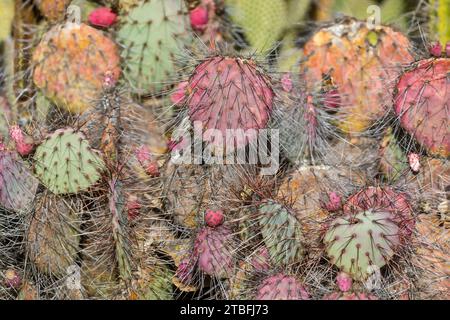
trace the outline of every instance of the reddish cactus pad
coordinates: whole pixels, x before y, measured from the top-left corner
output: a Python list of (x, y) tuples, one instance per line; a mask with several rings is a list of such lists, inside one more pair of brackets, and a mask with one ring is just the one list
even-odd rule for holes
[(397, 93), (395, 96), (395, 112), (399, 116), (401, 126), (410, 134), (432, 155), (446, 157), (450, 156), (450, 129), (448, 121), (450, 110), (450, 58), (445, 58), (435, 59), (431, 59), (418, 62), (412, 69), (401, 76), (397, 86)]
[(197, 235), (194, 247), (194, 256), (198, 258), (198, 268), (210, 276), (215, 276), (219, 278), (227, 278), (232, 276), (233, 272), (234, 261), (233, 256), (232, 233), (230, 229), (224, 226), (221, 226), (217, 228), (204, 227)]
[(19, 158), (17, 153), (3, 150), (4, 151), (0, 151), (0, 206), (8, 210), (17, 211), (27, 209), (31, 204), (34, 198), (38, 186), (38, 182), (32, 175), (24, 163)]
[[(224, 138), (227, 129), (240, 129), (245, 130), (266, 128), (273, 107), (274, 95), (269, 78), (253, 61), (240, 58), (217, 56), (204, 61), (196, 67), (189, 81), (187, 89), (189, 96), (187, 100), (191, 122), (201, 121), (204, 130), (209, 129), (217, 129), (221, 131)], [(209, 136), (205, 134), (204, 139), (211, 142)]]
[(35, 66), (33, 77), (34, 82), (44, 93), (49, 98), (62, 107), (66, 107), (68, 111), (77, 113), (85, 111), (91, 105), (93, 100), (100, 97), (103, 90), (105, 75), (110, 76), (115, 84), (121, 72), (117, 45), (100, 31), (84, 24), (66, 23), (68, 24), (56, 26), (46, 33), (34, 52), (33, 59)]
[(388, 212), (391, 214), (391, 218), (400, 228), (400, 239), (404, 244), (410, 237), (414, 228), (415, 224), (413, 217), (413, 211), (405, 194), (395, 192), (391, 187), (370, 187), (356, 193), (349, 198), (343, 208), (345, 214), (355, 215), (355, 213), (367, 210), (376, 210)]
[(302, 284), (294, 277), (282, 274), (278, 274), (264, 279), (258, 290), (256, 297), (256, 300), (309, 300), (310, 296)]

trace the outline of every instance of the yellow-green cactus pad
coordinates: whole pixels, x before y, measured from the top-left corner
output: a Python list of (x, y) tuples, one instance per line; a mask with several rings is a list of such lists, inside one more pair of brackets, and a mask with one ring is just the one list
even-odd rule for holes
[(104, 167), (104, 163), (99, 154), (90, 147), (88, 142), (81, 133), (76, 132), (72, 129), (59, 129), (49, 136), (37, 149), (34, 157), (35, 163), (35, 173), (44, 185), (51, 191), (56, 194), (66, 194), (77, 193), (87, 189), (99, 180), (101, 172)]

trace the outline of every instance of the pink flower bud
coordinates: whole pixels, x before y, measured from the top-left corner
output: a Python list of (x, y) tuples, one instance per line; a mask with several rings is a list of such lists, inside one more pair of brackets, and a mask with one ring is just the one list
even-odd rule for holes
[(14, 125), (10, 127), (9, 132), (11, 138), (15, 143), (17, 152), (22, 156), (26, 156), (31, 153), (34, 147), (34, 143), (33, 139), (29, 136), (23, 133), (22, 129), (17, 125)]
[(435, 42), (437, 43), (432, 44), (429, 49), (430, 54), (435, 57), (440, 57), (442, 52), (442, 46), (439, 42)]
[(205, 214), (205, 220), (206, 224), (210, 227), (216, 227), (220, 226), (223, 222), (224, 220), (224, 216), (223, 211), (219, 210), (215, 211), (211, 210), (207, 210)]
[(191, 25), (194, 30), (198, 30), (201, 31), (205, 29), (207, 24), (209, 20), (208, 11), (207, 9), (201, 6), (196, 7), (198, 8), (193, 9), (190, 13), (190, 19)]
[(117, 16), (110, 8), (106, 7), (101, 7), (94, 10), (89, 14), (88, 19), (89, 23), (95, 26), (102, 27), (109, 27), (114, 24), (117, 20)]

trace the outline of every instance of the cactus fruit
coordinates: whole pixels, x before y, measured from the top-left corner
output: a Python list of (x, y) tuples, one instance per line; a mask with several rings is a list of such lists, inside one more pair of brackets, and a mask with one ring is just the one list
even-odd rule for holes
[(38, 7), (41, 12), (49, 21), (54, 22), (58, 22), (63, 20), (65, 16), (66, 10), (72, 0), (35, 0)]
[(35, 165), (34, 169), (37, 176), (44, 185), (51, 191), (56, 194), (65, 194), (76, 193), (86, 190), (100, 179), (100, 173), (104, 167), (104, 163), (98, 153), (92, 149), (81, 133), (77, 132), (69, 128), (67, 129), (59, 129), (45, 139), (43, 143), (39, 145), (34, 156), (35, 161)]
[(51, 275), (62, 276), (67, 275), (67, 268), (72, 265), (76, 264), (77, 255), (79, 251), (80, 235), (80, 229), (82, 210), (82, 205), (81, 201), (61, 198), (57, 195), (43, 194), (37, 201), (37, 205), (27, 235), (27, 249), (28, 257), (41, 272)]
[[(200, 122), (204, 131), (203, 140), (212, 144), (219, 143), (225, 139), (227, 129), (236, 130), (240, 129), (245, 131), (251, 129), (256, 130), (266, 128), (274, 105), (274, 92), (271, 85), (271, 80), (266, 74), (253, 60), (234, 57), (217, 55), (206, 59), (197, 65), (190, 78), (186, 90), (188, 94), (186, 98), (186, 103), (189, 109), (189, 117), (192, 122)], [(217, 129), (222, 133), (222, 137), (217, 137), (212, 133), (208, 133), (207, 129)], [(237, 139), (238, 147), (246, 145), (252, 137), (243, 140)]]
[(110, 8), (104, 7), (94, 9), (89, 15), (88, 18), (89, 23), (92, 25), (100, 27), (109, 27), (113, 25), (117, 20), (117, 16)]
[(277, 275), (270, 276), (264, 279), (258, 289), (255, 299), (258, 300), (309, 300), (310, 296), (303, 285), (298, 281), (295, 277), (283, 274), (275, 274)]
[(297, 220), (287, 208), (280, 204), (273, 201), (269, 201), (266, 203), (261, 204), (258, 210), (260, 215), (259, 219), (259, 223), (261, 227), (261, 233), (265, 244), (269, 252), (272, 263), (276, 266), (282, 265), (286, 266), (292, 263), (299, 262), (302, 258), (304, 251), (301, 243), (302, 237), (300, 225)]
[(124, 16), (117, 34), (117, 41), (123, 46), (122, 57), (125, 61), (124, 76), (130, 83), (134, 91), (141, 94), (158, 93), (171, 84), (172, 78), (176, 76), (177, 68), (175, 59), (183, 50), (192, 39), (189, 30), (189, 23), (185, 6), (183, 0), (147, 0), (134, 7)]
[(17, 153), (5, 150), (0, 150), (0, 207), (1, 207), (7, 210), (18, 211), (29, 209), (34, 199), (38, 185), (38, 181), (34, 178), (26, 164), (20, 159)]
[(411, 236), (414, 221), (411, 215), (411, 208), (403, 194), (397, 194), (389, 188), (376, 188), (372, 187), (361, 191), (350, 197), (344, 207), (344, 215), (336, 218), (327, 229), (324, 239), (327, 254), (332, 262), (342, 270), (358, 280), (363, 280), (372, 273), (373, 266), (380, 268), (389, 262)]
[(33, 138), (27, 135), (23, 132), (19, 126), (15, 125), (9, 128), (9, 133), (12, 140), (14, 141), (17, 152), (22, 156), (26, 156), (30, 154), (34, 148), (34, 143)]
[(216, 228), (204, 227), (198, 232), (195, 240), (193, 252), (193, 258), (198, 259), (198, 268), (206, 274), (220, 278), (228, 278), (232, 275), (235, 263), (234, 258), (235, 254), (233, 234), (230, 228), (222, 225)]
[(433, 58), (426, 60), (422, 60), (416, 63), (405, 73), (400, 78), (396, 87), (396, 93), (394, 99), (396, 113), (399, 118), (400, 124), (420, 145), (424, 147), (429, 154), (437, 156), (446, 157), (450, 156), (450, 131), (448, 121), (448, 112), (450, 97), (450, 84), (448, 76), (450, 69), (450, 58)]
[(198, 7), (190, 11), (190, 19), (191, 25), (194, 30), (204, 30), (206, 27), (208, 23), (209, 19), (209, 14), (207, 8), (206, 8), (202, 6), (198, 6)]
[(215, 210), (217, 211), (211, 210), (207, 210), (205, 213), (205, 221), (208, 226), (213, 228), (222, 225), (224, 221), (224, 215), (222, 210)]
[(121, 73), (118, 50), (115, 43), (98, 30), (84, 24), (67, 23), (54, 27), (44, 35), (34, 52), (32, 61), (34, 66), (33, 80), (36, 86), (43, 91), (45, 95), (59, 106), (73, 113), (81, 113), (89, 108), (93, 100), (99, 98), (103, 90), (104, 77), (109, 74), (115, 84)]
[(334, 25), (320, 29), (306, 44), (304, 50), (305, 60), (301, 65), (301, 71), (305, 73), (308, 87), (312, 88), (320, 82), (325, 74), (331, 76), (337, 86), (342, 98), (342, 107), (338, 109), (339, 127), (346, 133), (358, 133), (364, 131), (374, 122), (385, 114), (387, 110), (386, 105), (387, 97), (386, 92), (390, 93), (394, 88), (390, 86), (398, 75), (397, 65), (411, 62), (413, 58), (408, 51), (410, 44), (408, 38), (388, 27), (378, 25), (372, 28), (367, 23), (348, 18)]

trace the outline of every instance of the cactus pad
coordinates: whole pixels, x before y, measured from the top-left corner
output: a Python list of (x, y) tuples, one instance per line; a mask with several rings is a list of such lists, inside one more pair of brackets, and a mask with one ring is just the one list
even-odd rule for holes
[(282, 274), (278, 274), (276, 275), (270, 276), (264, 279), (257, 291), (256, 300), (309, 300), (310, 296), (304, 287), (295, 277)]
[(397, 93), (395, 97), (395, 111), (399, 118), (401, 126), (411, 135), (432, 155), (446, 157), (450, 156), (450, 127), (448, 122), (448, 116), (450, 105), (450, 58), (440, 58), (420, 61), (410, 70), (401, 76), (397, 86)]
[(144, 94), (157, 92), (168, 86), (176, 72), (175, 57), (181, 53), (185, 45), (192, 40), (189, 31), (189, 21), (187, 17), (187, 10), (182, 0), (147, 0), (132, 8), (123, 19), (122, 23), (117, 35), (117, 40), (124, 48), (122, 56), (126, 65), (124, 72), (125, 78), (129, 81), (136, 92)]
[[(200, 63), (195, 69), (189, 80), (187, 91), (189, 95), (186, 102), (189, 108), (189, 114), (192, 122), (200, 121), (204, 129), (216, 129), (221, 131), (224, 141), (227, 129), (241, 129), (245, 131), (251, 129), (257, 130), (265, 128), (269, 120), (274, 105), (274, 94), (269, 77), (253, 60), (223, 56), (214, 56)], [(204, 134), (204, 140), (214, 143), (209, 135)], [(245, 143), (237, 141), (238, 146)]]
[(383, 267), (392, 257), (395, 253), (396, 249), (400, 243), (399, 234), (399, 227), (391, 220), (389, 212), (377, 211), (363, 211), (353, 216), (340, 218), (336, 219), (326, 233), (324, 240), (326, 246), (326, 250), (331, 262), (356, 279), (364, 279), (371, 274), (371, 266)]
[(75, 132), (71, 129), (59, 129), (49, 136), (37, 149), (34, 158), (36, 162), (35, 167), (35, 172), (37, 176), (46, 187), (55, 194), (65, 194), (76, 193), (87, 189), (100, 179), (100, 172), (104, 167), (104, 162), (96, 151), (92, 150), (82, 134)]
[(38, 185), (38, 181), (33, 176), (23, 161), (19, 157), (17, 153), (9, 151), (0, 150), (0, 206), (8, 210), (18, 211), (26, 209), (29, 207), (34, 199)]
[(231, 231), (228, 227), (222, 225), (216, 228), (205, 227), (198, 232), (194, 246), (194, 258), (198, 258), (198, 266), (200, 270), (209, 275), (219, 278), (228, 278), (232, 276), (234, 266), (233, 243), (233, 235)]
[(340, 128), (346, 132), (362, 132), (386, 113), (386, 104), (394, 88), (389, 86), (398, 77), (399, 71), (396, 65), (413, 62), (413, 58), (408, 50), (410, 46), (408, 38), (388, 27), (379, 25), (372, 29), (364, 22), (357, 21), (353, 19), (347, 19), (334, 25), (320, 29), (305, 45), (304, 54), (306, 59), (301, 66), (301, 71), (306, 73), (308, 85), (311, 89), (321, 81), (324, 75), (330, 75), (338, 87), (342, 100), (342, 107), (338, 109), (339, 123)]
[(33, 63), (35, 67), (33, 77), (35, 85), (43, 91), (46, 96), (55, 102), (58, 106), (66, 108), (68, 111), (76, 113), (85, 111), (93, 101), (101, 96), (105, 76), (108, 75), (114, 83), (118, 80), (121, 71), (118, 51), (115, 43), (98, 30), (84, 24), (67, 23), (63, 25), (57, 25), (45, 34), (33, 53)]
[(261, 227), (261, 231), (265, 244), (268, 249), (272, 262), (276, 265), (287, 265), (294, 262), (298, 262), (302, 258), (303, 252), (303, 248), (301, 242), (301, 232), (300, 225), (296, 218), (282, 205), (272, 201), (260, 205), (259, 210), (260, 215), (259, 222)]
[(55, 195), (48, 194), (42, 196), (38, 199), (36, 209), (29, 228), (27, 236), (27, 251), (30, 259), (41, 272), (56, 275), (66, 275), (68, 266), (76, 264), (79, 243), (80, 239), (79, 232), (79, 228), (81, 223), (82, 205), (80, 201), (73, 203), (68, 200)]
[(284, 0), (249, 0), (243, 1), (229, 0), (227, 1), (230, 5), (230, 12), (236, 24), (243, 29), (246, 39), (253, 48), (259, 51), (264, 51), (272, 49), (276, 42), (279, 39), (287, 24), (286, 17), (288, 13), (288, 3)]

